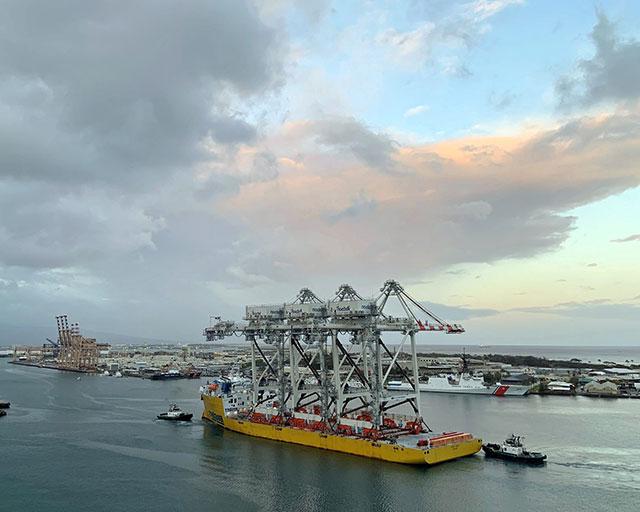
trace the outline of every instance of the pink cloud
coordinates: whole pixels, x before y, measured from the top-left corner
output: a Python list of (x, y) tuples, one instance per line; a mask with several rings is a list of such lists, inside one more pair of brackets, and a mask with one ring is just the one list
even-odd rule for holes
[(267, 143), (282, 162), (300, 162), (283, 168), (277, 179), (244, 184), (239, 193), (219, 205), (221, 213), (241, 221), (259, 241), (264, 253), (288, 263), (301, 274), (318, 271), (324, 274), (398, 275), (412, 277), (431, 267), (464, 262), (490, 261), (508, 257), (524, 257), (556, 248), (570, 234), (574, 219), (564, 212), (640, 184), (640, 115), (636, 112), (620, 112), (606, 116), (577, 118), (561, 126), (518, 135), (498, 137), (473, 137), (420, 146), (399, 146), (383, 134), (372, 132), (352, 119), (291, 122)]

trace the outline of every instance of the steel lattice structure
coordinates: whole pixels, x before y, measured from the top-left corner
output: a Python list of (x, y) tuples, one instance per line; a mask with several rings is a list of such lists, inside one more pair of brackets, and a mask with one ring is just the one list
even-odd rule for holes
[[(244, 322), (219, 321), (203, 330), (208, 341), (221, 340), (232, 335), (243, 336), (251, 347), (253, 408), (276, 395), (279, 414), (283, 421), (310, 406), (328, 427), (338, 432), (359, 411), (382, 436), (394, 436), (393, 421), (385, 422), (386, 414), (401, 406), (409, 406), (415, 422), (428, 429), (423, 417), (419, 398), (416, 334), (422, 331), (442, 331), (449, 334), (465, 332), (461, 325), (444, 322), (407, 294), (397, 281), (387, 280), (376, 299), (364, 299), (348, 284), (341, 285), (332, 300), (323, 301), (307, 288), (303, 288), (292, 302), (272, 305), (247, 306)], [(385, 385), (394, 368), (414, 387), (411, 392), (401, 394), (386, 392)], [(410, 374), (397, 361), (408, 340), (410, 348), (411, 366)], [(400, 345), (393, 354), (382, 338), (390, 332), (402, 336)], [(387, 312), (392, 301), (399, 305), (405, 316), (392, 316)], [(274, 348), (268, 356), (260, 342)], [(263, 361), (264, 369), (258, 369), (258, 361)]]
[(56, 316), (58, 331), (57, 355), (58, 365), (62, 369), (87, 370), (96, 370), (99, 353), (95, 339), (83, 337), (80, 333), (78, 323), (73, 324), (69, 324), (67, 315)]

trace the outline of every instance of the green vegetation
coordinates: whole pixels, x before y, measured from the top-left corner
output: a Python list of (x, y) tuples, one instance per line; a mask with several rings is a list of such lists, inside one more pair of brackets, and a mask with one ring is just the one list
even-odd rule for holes
[(483, 374), (484, 382), (489, 385), (492, 385), (500, 381), (501, 377), (501, 373), (498, 371), (496, 372), (487, 372)]
[[(469, 359), (481, 359), (487, 361), (496, 362), (518, 366), (524, 366), (540, 368), (565, 368), (584, 369), (588, 368), (593, 369), (604, 368), (609, 365), (601, 363), (590, 363), (575, 359), (569, 361), (548, 359), (544, 357), (540, 357), (524, 355), (483, 354), (465, 354)], [(462, 354), (428, 353), (419, 353), (418, 356), (423, 357), (462, 357)]]

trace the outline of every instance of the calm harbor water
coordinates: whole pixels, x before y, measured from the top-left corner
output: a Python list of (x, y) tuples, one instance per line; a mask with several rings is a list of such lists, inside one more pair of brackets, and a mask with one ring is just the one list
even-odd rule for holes
[(531, 447), (549, 453), (549, 462), (542, 468), (521, 466), (476, 456), (428, 468), (410, 467), (246, 437), (195, 420), (190, 424), (176, 424), (154, 421), (154, 416), (172, 400), (199, 416), (198, 381), (155, 382), (137, 379), (82, 375), (14, 366), (0, 359), (0, 397), (13, 402), (8, 416), (0, 419), (0, 511), (97, 511), (252, 510), (449, 511), (468, 510), (521, 512), (544, 510), (581, 511), (638, 511), (640, 499), (640, 401), (558, 397), (504, 398), (422, 394), (424, 413), (434, 430), (466, 429), (488, 440), (499, 440), (512, 431), (524, 432)]

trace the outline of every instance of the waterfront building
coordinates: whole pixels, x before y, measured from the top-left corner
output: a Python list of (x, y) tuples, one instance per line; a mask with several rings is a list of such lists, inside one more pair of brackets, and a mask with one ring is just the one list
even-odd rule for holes
[(587, 394), (591, 395), (604, 396), (615, 396), (619, 395), (619, 390), (618, 385), (611, 381), (606, 380), (604, 381), (592, 381), (588, 383), (584, 386), (583, 391)]
[(547, 390), (552, 393), (561, 394), (573, 394), (575, 387), (571, 383), (563, 381), (550, 381), (547, 385)]
[(502, 377), (499, 382), (504, 385), (529, 385), (533, 383), (534, 378), (530, 375), (522, 373), (515, 373), (510, 375)]

